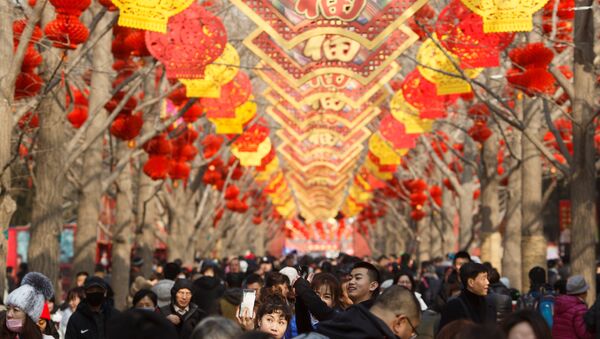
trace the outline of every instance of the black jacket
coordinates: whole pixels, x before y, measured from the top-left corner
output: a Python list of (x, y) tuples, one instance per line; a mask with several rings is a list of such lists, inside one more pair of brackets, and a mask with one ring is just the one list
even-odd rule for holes
[(294, 288), (296, 295), (295, 309), (296, 319), (296, 324), (298, 329), (298, 333), (307, 333), (313, 330), (310, 317), (310, 313), (319, 321), (325, 321), (333, 318), (339, 311), (333, 308), (328, 307), (312, 289), (307, 281), (302, 278), (298, 278), (294, 284)]
[(589, 332), (595, 332), (595, 338), (600, 339), (600, 294), (596, 300), (592, 307), (588, 310), (584, 316), (584, 320), (587, 328)]
[(159, 308), (161, 314), (162, 314), (166, 317), (172, 314), (177, 315), (182, 321), (175, 327), (178, 333), (179, 339), (186, 339), (190, 337), (193, 330), (196, 325), (203, 319), (208, 315), (202, 310), (194, 303), (190, 303), (188, 312), (187, 312), (182, 316), (177, 313), (174, 309), (172, 304)]
[(120, 312), (115, 309), (110, 302), (105, 302), (101, 308), (101, 312), (97, 313), (93, 312), (92, 310), (85, 300), (82, 300), (75, 311), (69, 319), (66, 330), (65, 339), (103, 339), (107, 338), (106, 332), (107, 325), (111, 319), (120, 313)]
[(462, 319), (468, 319), (479, 324), (496, 322), (496, 312), (493, 305), (486, 300), (486, 297), (477, 295), (464, 288), (459, 296), (448, 301), (441, 313), (441, 317), (438, 332), (447, 324), (455, 320)]
[(510, 290), (506, 286), (499, 282), (489, 286), (489, 293), (486, 298), (488, 302), (494, 305), (498, 322), (503, 321), (512, 311), (512, 299)]
[(333, 319), (325, 321), (319, 323), (316, 332), (332, 339), (342, 338), (363, 339), (392, 339), (397, 337), (391, 330), (382, 320), (374, 315), (365, 307), (359, 304), (351, 307), (344, 312), (337, 314)]

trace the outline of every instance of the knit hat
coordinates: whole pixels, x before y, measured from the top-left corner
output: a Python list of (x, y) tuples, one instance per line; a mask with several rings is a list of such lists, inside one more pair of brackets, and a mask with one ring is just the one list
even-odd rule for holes
[(46, 300), (51, 298), (54, 292), (52, 284), (48, 278), (42, 274), (37, 272), (31, 272), (24, 276), (20, 287), (16, 289), (7, 296), (6, 305), (16, 306), (22, 310), (35, 322), (39, 320), (44, 308), (44, 304)]
[(93, 287), (99, 287), (105, 290), (105, 291), (109, 289), (108, 288), (106, 281), (105, 282), (102, 278), (95, 276), (89, 276), (85, 281), (84, 285), (84, 289), (87, 290)]
[(150, 289), (157, 295), (158, 299), (158, 304), (157, 302), (158, 307), (163, 307), (170, 304), (171, 300), (171, 289), (174, 284), (173, 280), (164, 279), (157, 282), (158, 283)]
[(194, 288), (193, 284), (190, 280), (184, 279), (178, 279), (174, 284), (172, 288), (171, 289), (171, 297), (174, 302), (175, 298), (175, 297), (179, 290), (184, 289), (188, 289), (192, 294), (193, 295)]
[(576, 295), (581, 294), (585, 292), (590, 288), (582, 275), (574, 275), (576, 276), (569, 277), (567, 281), (567, 285), (566, 287), (568, 296), (569, 295)]

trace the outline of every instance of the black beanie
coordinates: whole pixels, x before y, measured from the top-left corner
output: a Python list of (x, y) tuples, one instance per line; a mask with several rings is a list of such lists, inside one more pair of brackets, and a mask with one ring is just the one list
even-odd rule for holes
[(194, 292), (193, 288), (193, 284), (190, 280), (184, 279), (178, 279), (174, 284), (171, 290), (171, 294), (173, 301), (175, 298), (175, 296), (179, 290), (184, 289), (188, 289), (192, 294), (193, 296)]

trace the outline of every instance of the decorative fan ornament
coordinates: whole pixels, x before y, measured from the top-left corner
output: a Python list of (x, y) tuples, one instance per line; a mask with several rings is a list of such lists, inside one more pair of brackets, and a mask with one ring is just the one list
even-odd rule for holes
[(191, 0), (112, 0), (113, 4), (120, 9), (118, 25), (163, 33), (167, 33), (167, 25), (169, 18), (179, 13), (189, 7), (195, 1)]
[(199, 78), (203, 76), (206, 66), (216, 60), (224, 51), (227, 41), (227, 31), (219, 18), (199, 5), (193, 4), (184, 11), (170, 18), (167, 34), (146, 31), (146, 45), (151, 54), (165, 65), (167, 78)]

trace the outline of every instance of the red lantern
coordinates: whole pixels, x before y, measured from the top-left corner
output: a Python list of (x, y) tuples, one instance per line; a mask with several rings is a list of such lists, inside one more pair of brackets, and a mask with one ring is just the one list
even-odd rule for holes
[(206, 108), (207, 117), (212, 118), (235, 118), (235, 108), (240, 106), (248, 100), (251, 94), (252, 90), (250, 79), (246, 73), (240, 70), (232, 81), (221, 87), (221, 95), (217, 98), (201, 98), (201, 105)]
[(413, 210), (410, 215), (412, 220), (418, 221), (422, 220), (425, 216), (425, 213), (421, 210)]
[(171, 163), (170, 159), (164, 156), (160, 155), (151, 155), (146, 163), (143, 168), (144, 173), (148, 176), (153, 180), (162, 180), (166, 179), (170, 169), (170, 163)]
[(381, 135), (384, 139), (392, 144), (394, 148), (399, 149), (408, 148), (414, 148), (416, 144), (416, 140), (420, 134), (406, 134), (404, 124), (395, 119), (391, 114), (386, 114), (382, 119), (380, 123), (380, 129)]
[(442, 118), (446, 116), (446, 107), (447, 105), (456, 101), (459, 95), (450, 95), (438, 96), (437, 93), (436, 85), (430, 82), (423, 77), (417, 69), (416, 69), (407, 75), (403, 82), (401, 87), (404, 98), (409, 104), (419, 111), (419, 118), (430, 119)]
[(184, 11), (169, 18), (167, 34), (146, 31), (146, 45), (151, 54), (165, 65), (168, 78), (199, 78), (203, 76), (205, 67), (219, 57), (224, 51), (227, 41), (227, 34), (224, 26), (219, 18), (199, 5), (193, 3)]
[(167, 138), (165, 133), (157, 135), (143, 145), (144, 150), (151, 155), (170, 155), (172, 151), (172, 147), (171, 142)]
[(239, 188), (235, 185), (229, 185), (226, 190), (224, 196), (225, 199), (228, 200), (232, 200), (237, 198), (240, 193), (240, 192)]
[(84, 106), (76, 106), (72, 111), (67, 114), (67, 118), (68, 120), (74, 128), (78, 129), (84, 124), (88, 117), (88, 108)]
[(186, 180), (189, 176), (191, 170), (189, 165), (187, 162), (183, 161), (174, 161), (169, 171), (169, 176), (170, 176), (172, 180)]
[(484, 121), (475, 121), (475, 123), (468, 131), (469, 136), (475, 141), (480, 143), (484, 143), (492, 134), (492, 132), (487, 126), (486, 122)]
[(137, 114), (119, 114), (112, 123), (110, 129), (110, 133), (117, 138), (121, 140), (127, 141), (136, 138), (139, 134), (141, 130), (143, 124), (142, 113), (138, 112)]
[(91, 0), (50, 0), (56, 11), (57, 15), (55, 19), (46, 25), (44, 31), (47, 38), (52, 41), (54, 47), (65, 49), (75, 49), (80, 44), (87, 40), (89, 32), (86, 26), (81, 23), (79, 17), (83, 11), (89, 7)]
[(15, 85), (14, 99), (17, 100), (32, 97), (38, 94), (42, 87), (43, 81), (41, 77), (35, 73), (31, 72), (32, 73), (19, 73), (16, 80)]

